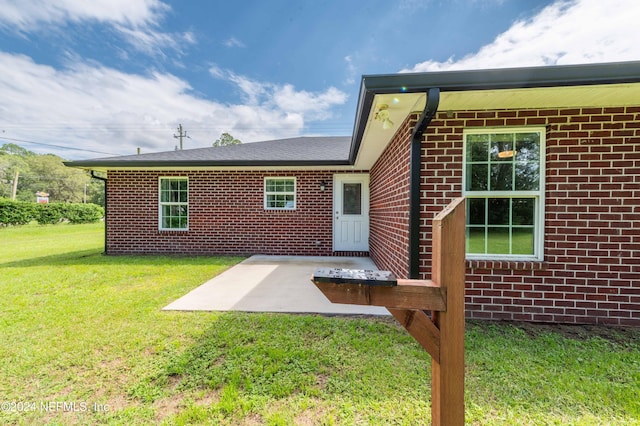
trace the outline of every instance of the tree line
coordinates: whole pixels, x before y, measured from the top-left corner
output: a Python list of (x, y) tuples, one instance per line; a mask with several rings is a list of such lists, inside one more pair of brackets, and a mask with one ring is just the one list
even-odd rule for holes
[(89, 173), (83, 170), (67, 167), (63, 163), (64, 159), (56, 155), (50, 154), (37, 154), (16, 144), (8, 143), (0, 146), (0, 197), (28, 202), (36, 202), (36, 192), (49, 193), (49, 202), (76, 203), (92, 203), (104, 206), (104, 185), (102, 181), (92, 178)]
[[(94, 178), (86, 171), (68, 167), (63, 164), (64, 159), (54, 154), (38, 154), (12, 143), (6, 143), (0, 147), (0, 198), (6, 198), (17, 201), (36, 202), (38, 192), (49, 193), (49, 202), (76, 203), (92, 203), (105, 206), (104, 182)], [(212, 145), (217, 147), (241, 144), (240, 140), (225, 131)]]

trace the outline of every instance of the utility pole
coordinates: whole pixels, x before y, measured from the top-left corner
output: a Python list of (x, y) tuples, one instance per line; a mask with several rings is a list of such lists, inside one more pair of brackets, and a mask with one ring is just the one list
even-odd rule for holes
[(183, 148), (183, 138), (189, 138), (191, 137), (187, 136), (187, 132), (183, 130), (182, 124), (179, 124), (178, 129), (178, 135), (174, 134), (173, 137), (180, 140), (179, 149), (182, 150)]
[(11, 199), (13, 201), (15, 201), (17, 192), (18, 182), (19, 176), (19, 172), (20, 171), (16, 170), (14, 176), (12, 188)]

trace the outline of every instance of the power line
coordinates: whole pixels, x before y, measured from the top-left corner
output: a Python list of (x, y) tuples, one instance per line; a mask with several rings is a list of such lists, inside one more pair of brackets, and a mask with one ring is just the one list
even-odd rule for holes
[(0, 139), (17, 142), (19, 142), (38, 145), (58, 148), (63, 149), (79, 151), (95, 153), (110, 155), (120, 155), (118, 154), (106, 152), (86, 149), (76, 148), (44, 143), (32, 141), (5, 137), (0, 135)]

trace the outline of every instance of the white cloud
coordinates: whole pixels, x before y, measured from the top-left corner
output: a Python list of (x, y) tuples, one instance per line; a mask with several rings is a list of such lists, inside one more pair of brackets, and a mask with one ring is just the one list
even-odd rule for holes
[[(293, 86), (256, 82), (223, 70), (218, 71), (247, 94), (247, 100), (226, 104), (193, 96), (188, 82), (169, 74), (156, 72), (146, 76), (126, 73), (97, 64), (89, 64), (71, 59), (64, 70), (36, 63), (28, 56), (0, 52), (0, 66), (4, 70), (0, 75), (0, 133), (4, 137), (120, 154), (134, 154), (138, 146), (145, 152), (172, 150), (177, 141), (172, 137), (180, 123), (192, 138), (185, 141), (185, 148), (209, 146), (223, 132), (228, 132), (245, 142), (300, 135), (308, 123), (330, 117), (331, 107), (345, 102), (346, 95), (333, 87), (319, 93), (294, 90)], [(95, 158), (96, 154), (59, 150), (24, 144), (25, 148), (40, 152), (53, 152), (68, 158)]]
[(126, 37), (131, 45), (139, 51), (152, 56), (165, 56), (163, 52), (163, 48), (168, 48), (181, 53), (183, 44), (195, 44), (195, 38), (194, 34), (190, 32), (180, 33), (165, 33), (150, 31), (147, 29), (134, 29), (118, 26), (115, 28)]
[(345, 82), (346, 85), (351, 85), (355, 84), (356, 80), (356, 73), (357, 75), (356, 67), (354, 63), (353, 57), (352, 55), (348, 55), (344, 57), (344, 60), (346, 64), (346, 70), (347, 76)]
[(246, 77), (231, 72), (227, 72), (228, 80), (236, 84), (239, 89), (241, 90), (244, 95), (244, 101), (251, 105), (255, 105), (259, 103), (261, 99), (268, 94), (269, 85), (252, 80)]
[(214, 77), (219, 79), (223, 79), (227, 77), (227, 73), (225, 70), (214, 64), (215, 65), (211, 65), (209, 69), (209, 73)]
[(246, 46), (243, 42), (234, 37), (230, 37), (230, 38), (224, 41), (223, 44), (227, 47), (231, 48), (236, 47), (241, 48), (245, 48)]
[(46, 0), (33, 0), (18, 2), (11, 0), (0, 0), (0, 28), (10, 31), (16, 30), (21, 33), (41, 31), (48, 28), (63, 27), (68, 23), (102, 23), (110, 26), (124, 37), (133, 47), (142, 52), (155, 55), (162, 54), (162, 48), (170, 48), (179, 51), (182, 43), (195, 44), (195, 36), (189, 32), (173, 34), (160, 32), (155, 29), (171, 7), (159, 0), (58, 0), (54, 1)]
[(321, 93), (314, 93), (306, 91), (296, 91), (292, 85), (287, 84), (280, 86), (275, 86), (272, 91), (271, 102), (278, 108), (288, 114), (294, 114), (298, 113), (311, 120), (323, 120), (331, 117), (331, 107), (335, 105), (340, 105), (346, 102), (347, 96), (344, 92), (332, 87)]
[(23, 31), (35, 30), (41, 24), (63, 24), (68, 21), (76, 22), (85, 21), (97, 21), (122, 25), (129, 27), (137, 27), (157, 24), (160, 17), (171, 8), (167, 5), (158, 0), (58, 0), (54, 1), (46, 0), (33, 0), (17, 2), (12, 0), (0, 0), (0, 21), (5, 25), (9, 25)]
[(401, 72), (417, 72), (462, 69), (474, 69), (566, 64), (624, 61), (640, 59), (640, 3), (636, 0), (577, 0), (573, 1), (558, 1), (546, 7), (529, 19), (517, 21), (491, 43), (483, 47), (478, 51), (459, 59), (452, 57), (443, 62), (431, 61), (422, 62)]
[(256, 81), (249, 78), (218, 67), (214, 65), (210, 69), (211, 76), (221, 79), (225, 79), (235, 84), (242, 93), (244, 101), (249, 105), (259, 105), (272, 108), (290, 116), (300, 115), (307, 120), (323, 120), (331, 117), (331, 110), (333, 106), (345, 104), (348, 95), (334, 87), (330, 87), (326, 91), (319, 93), (296, 90), (294, 86), (287, 84), (281, 85)]

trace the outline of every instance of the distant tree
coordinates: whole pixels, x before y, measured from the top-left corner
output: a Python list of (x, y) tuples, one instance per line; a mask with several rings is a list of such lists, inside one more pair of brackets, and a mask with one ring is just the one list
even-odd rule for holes
[(17, 145), (13, 144), (5, 144), (0, 147), (0, 196), (9, 198), (13, 195), (14, 181), (17, 179), (20, 183), (20, 174), (21, 174), (28, 170), (27, 158), (35, 156), (36, 154)]
[(14, 144), (9, 143), (0, 146), (0, 197), (10, 198), (13, 194), (13, 184), (17, 181), (17, 200), (31, 202), (36, 202), (36, 191), (42, 191), (50, 194), (50, 202), (82, 202), (86, 199), (87, 203), (94, 203), (104, 206), (105, 199), (104, 190), (104, 183), (91, 177), (86, 171), (64, 166), (62, 158), (51, 154), (38, 154)]
[(3, 144), (0, 148), (0, 155), (4, 154), (15, 155), (22, 157), (28, 157), (35, 156), (35, 153), (24, 148), (18, 145), (12, 143)]
[(29, 201), (34, 200), (36, 191), (42, 191), (50, 194), (50, 201), (61, 202), (83, 202), (85, 184), (89, 184), (90, 178), (86, 172), (81, 170), (64, 166), (62, 158), (52, 154), (47, 154), (43, 155), (37, 155), (26, 159), (30, 169), (21, 180), (21, 186), (18, 198), (25, 201)]
[(216, 147), (234, 145), (241, 144), (242, 142), (238, 139), (234, 138), (231, 134), (225, 132), (221, 134), (220, 138), (216, 140), (213, 144), (213, 147)]
[(99, 205), (104, 207), (105, 203), (104, 182), (96, 179), (91, 179), (87, 186), (87, 200), (86, 198), (87, 203), (91, 203)]

